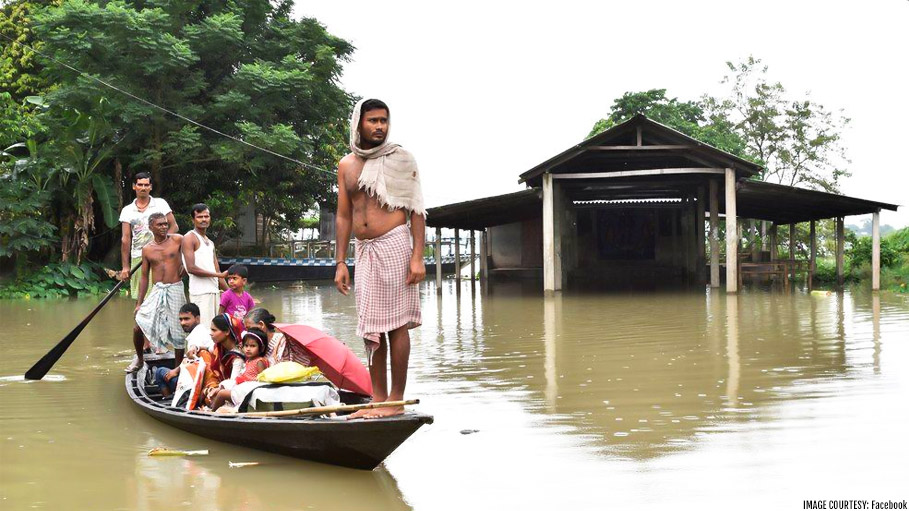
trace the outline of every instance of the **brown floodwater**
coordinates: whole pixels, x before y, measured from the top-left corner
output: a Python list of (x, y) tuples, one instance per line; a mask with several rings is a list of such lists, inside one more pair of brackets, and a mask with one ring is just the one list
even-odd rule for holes
[[(833, 499), (900, 500), (909, 498), (909, 440), (909, 300), (904, 296), (856, 291), (824, 295), (749, 288), (737, 297), (711, 291), (542, 295), (538, 283), (500, 284), (487, 288), (445, 281), (441, 298), (430, 281), (422, 285), (424, 326), (414, 331), (408, 396), (422, 399), (421, 410), (434, 415), (436, 423), (420, 430), (372, 473), (329, 466), (219, 443), (173, 429), (141, 413), (124, 394), (122, 368), (129, 362), (131, 301), (120, 297), (107, 305), (42, 382), (22, 382), (21, 375), (91, 309), (98, 299), (0, 301), (0, 509), (157, 510), (328, 510), (599, 509), (604, 508), (803, 509), (803, 500)], [(336, 293), (330, 283), (254, 288), (250, 291), (283, 322), (303, 322), (331, 332), (363, 356), (363, 347), (355, 338), (354, 300)], [(145, 452), (154, 446), (211, 450), (209, 457), (149, 458)], [(228, 462), (258, 461), (260, 466), (229, 469)]]

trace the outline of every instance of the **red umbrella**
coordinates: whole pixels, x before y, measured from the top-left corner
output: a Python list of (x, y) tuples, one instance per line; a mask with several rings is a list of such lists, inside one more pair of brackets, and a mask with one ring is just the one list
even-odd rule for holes
[(287, 340), (299, 343), (310, 355), (314, 363), (329, 380), (340, 388), (363, 395), (372, 396), (372, 389), (371, 378), (368, 370), (354, 353), (342, 342), (315, 328), (299, 324), (283, 324), (275, 323), (274, 326), (286, 336)]

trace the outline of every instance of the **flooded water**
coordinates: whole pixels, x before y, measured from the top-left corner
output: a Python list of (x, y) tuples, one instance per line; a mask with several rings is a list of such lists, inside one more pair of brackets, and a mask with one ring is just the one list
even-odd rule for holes
[[(906, 463), (909, 458), (909, 302), (905, 297), (850, 291), (830, 296), (750, 289), (735, 297), (718, 292), (541, 295), (536, 284), (504, 284), (483, 288), (446, 281), (440, 298), (431, 282), (422, 284), (424, 325), (414, 332), (408, 395), (422, 399), (421, 410), (434, 415), (436, 423), (419, 431), (375, 471), (366, 472), (312, 463), (211, 441), (165, 426), (137, 410), (124, 393), (122, 369), (130, 359), (130, 300), (116, 298), (95, 319), (42, 382), (23, 382), (20, 376), (91, 309), (97, 300), (0, 302), (4, 327), (0, 336), (0, 509), (376, 510), (550, 509), (657, 508), (803, 509), (804, 500), (856, 499), (896, 501), (909, 498)], [(303, 322), (331, 332), (363, 356), (362, 344), (355, 339), (355, 303), (326, 284), (254, 289), (251, 293), (284, 322)], [(211, 450), (209, 457), (148, 458), (146, 452), (155, 446)], [(229, 468), (228, 461), (258, 461), (257, 467)]]

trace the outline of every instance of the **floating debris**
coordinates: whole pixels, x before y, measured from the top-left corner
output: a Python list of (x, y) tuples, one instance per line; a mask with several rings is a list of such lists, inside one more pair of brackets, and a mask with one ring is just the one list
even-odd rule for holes
[(257, 466), (261, 464), (258, 462), (233, 462), (229, 461), (229, 468), (240, 468), (252, 466)]
[(148, 456), (204, 456), (209, 454), (209, 450), (177, 450), (159, 447), (157, 447), (148, 451)]
[(460, 431), (460, 432), (462, 435), (466, 435), (475, 433), (479, 432), (479, 430), (473, 429), (465, 429)]

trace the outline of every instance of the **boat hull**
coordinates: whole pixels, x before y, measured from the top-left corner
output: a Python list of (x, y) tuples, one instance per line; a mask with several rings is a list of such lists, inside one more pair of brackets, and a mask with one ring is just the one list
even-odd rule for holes
[(157, 400), (146, 394), (141, 373), (126, 375), (125, 382), (128, 395), (139, 408), (152, 417), (171, 426), (210, 439), (308, 460), (364, 470), (373, 470), (422, 425), (432, 423), (432, 416), (411, 412), (399, 416), (377, 419), (345, 420), (341, 418), (308, 418), (301, 416), (296, 418), (252, 417), (183, 410)]

